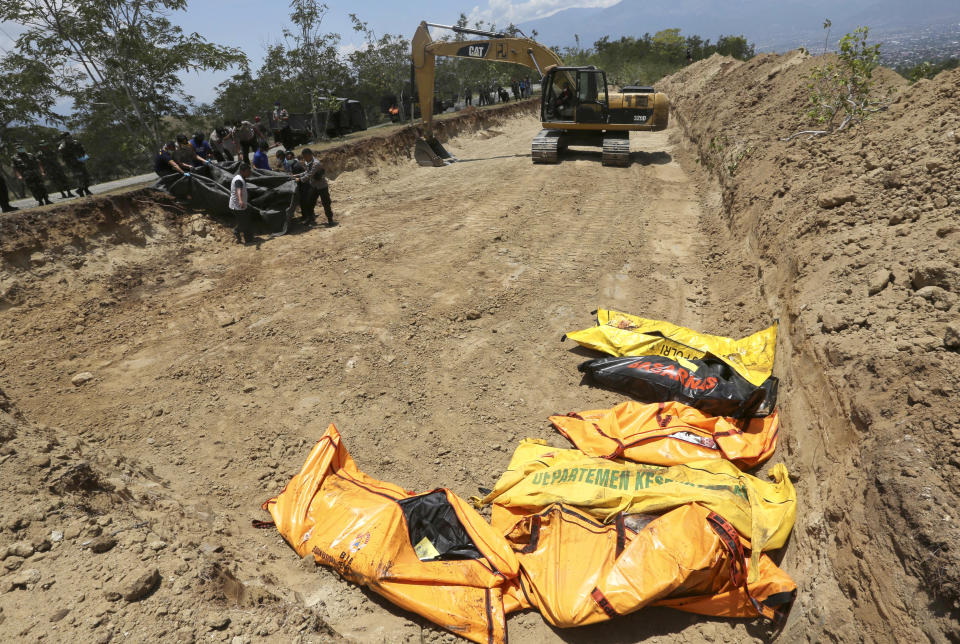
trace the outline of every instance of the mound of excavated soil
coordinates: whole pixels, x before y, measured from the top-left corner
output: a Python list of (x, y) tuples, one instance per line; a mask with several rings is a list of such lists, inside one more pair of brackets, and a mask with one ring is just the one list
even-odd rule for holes
[(790, 430), (785, 444), (798, 484), (801, 511), (788, 554), (804, 592), (787, 632), (797, 639), (937, 641), (960, 638), (960, 477), (960, 430), (954, 374), (960, 372), (960, 86), (960, 69), (909, 86), (888, 70), (877, 70), (881, 85), (896, 88), (894, 104), (867, 123), (829, 137), (779, 140), (809, 126), (801, 116), (807, 103), (806, 75), (823, 60), (795, 52), (783, 56), (763, 55), (745, 63), (718, 57), (694, 64), (661, 83), (673, 102), (674, 114), (704, 164), (720, 179), (728, 226), (761, 265), (756, 278), (783, 326), (777, 367), (788, 393), (781, 398)]

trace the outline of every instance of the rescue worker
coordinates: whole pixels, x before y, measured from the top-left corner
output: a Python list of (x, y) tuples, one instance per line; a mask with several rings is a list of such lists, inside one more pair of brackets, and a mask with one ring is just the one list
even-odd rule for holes
[(213, 150), (209, 142), (205, 140), (203, 132), (197, 131), (189, 142), (190, 145), (198, 156), (206, 161), (210, 161), (211, 156), (213, 156)]
[(91, 181), (86, 164), (89, 158), (82, 144), (76, 139), (71, 136), (70, 132), (65, 132), (61, 137), (61, 142), (58, 148), (59, 153), (66, 167), (74, 176), (78, 183), (77, 192), (79, 196), (93, 195), (89, 188)]
[(69, 181), (65, 171), (58, 161), (57, 156), (51, 145), (45, 143), (40, 146), (37, 157), (55, 189), (59, 191), (62, 199), (71, 198), (75, 196), (71, 191)]
[(155, 158), (155, 171), (159, 177), (163, 177), (172, 174), (179, 174), (189, 176), (189, 165), (186, 169), (176, 162), (173, 157), (174, 153), (177, 149), (176, 143), (172, 141), (168, 141)]
[(0, 210), (4, 213), (16, 211), (19, 209), (10, 204), (8, 188), (4, 174), (0, 171)]
[(471, 106), (473, 97), (472, 90), (469, 86), (464, 89), (465, 105), (467, 106)]
[(234, 129), (236, 141), (240, 149), (238, 151), (242, 157), (244, 162), (249, 165), (250, 161), (250, 152), (257, 149), (260, 136), (259, 131), (255, 125), (249, 121), (235, 121)]
[(231, 182), (229, 207), (235, 218), (236, 224), (234, 228), (234, 233), (237, 243), (243, 243), (248, 244), (255, 241), (252, 228), (253, 222), (253, 213), (250, 208), (246, 181), (251, 174), (251, 166), (243, 161), (238, 168), (238, 174), (234, 176)]
[(274, 169), (278, 172), (287, 172), (285, 160), (286, 156), (285, 151), (279, 148), (275, 153), (275, 165)]
[(16, 153), (12, 159), (12, 165), (16, 175), (27, 187), (40, 206), (52, 204), (48, 196), (45, 184), (46, 175), (41, 164), (34, 155), (28, 153), (22, 144), (17, 144)]
[(325, 172), (319, 160), (314, 157), (312, 150), (305, 148), (302, 153), (304, 171), (294, 179), (299, 183), (301, 216), (306, 225), (311, 226), (316, 223), (316, 217), (314, 211), (318, 196), (321, 202), (328, 221), (326, 226), (331, 227), (335, 225), (329, 192), (328, 183), (324, 176)]
[(226, 146), (234, 142), (234, 135), (233, 130), (229, 125), (225, 124), (215, 129), (210, 135), (209, 139), (215, 159), (219, 162), (233, 162), (233, 154)]
[(255, 153), (253, 158), (254, 160), (253, 164), (255, 168), (262, 170), (270, 170), (269, 158), (267, 152), (269, 148), (268, 144), (264, 141), (259, 144), (258, 150)]
[(174, 161), (182, 168), (189, 169), (206, 165), (209, 161), (199, 156), (187, 139), (186, 135), (180, 134), (176, 138), (177, 146), (172, 155)]
[(302, 173), (304, 170), (303, 166), (297, 158), (292, 150), (286, 151), (285, 166), (287, 172), (294, 175)]

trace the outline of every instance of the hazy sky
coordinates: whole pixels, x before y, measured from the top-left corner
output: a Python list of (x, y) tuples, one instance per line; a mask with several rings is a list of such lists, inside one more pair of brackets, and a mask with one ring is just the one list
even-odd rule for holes
[[(343, 46), (348, 49), (361, 44), (362, 40), (352, 29), (348, 14), (355, 13), (379, 35), (386, 33), (401, 34), (409, 38), (421, 20), (445, 24), (455, 23), (460, 13), (465, 13), (473, 20), (495, 21), (499, 26), (548, 16), (562, 9), (573, 7), (603, 7), (617, 4), (618, 0), (449, 0), (443, 2), (420, 0), (355, 0), (349, 3), (326, 0), (330, 10), (324, 22), (324, 30), (341, 33)], [(241, 48), (251, 61), (251, 68), (256, 70), (261, 63), (266, 44), (282, 40), (282, 29), (289, 24), (287, 0), (190, 0), (188, 11), (174, 13), (170, 18), (188, 32), (197, 32), (212, 42)], [(185, 74), (183, 78), (185, 90), (199, 102), (208, 102), (213, 98), (216, 85), (231, 76), (233, 72)], [(21, 32), (16, 24), (0, 24), (0, 54), (11, 48), (11, 40)]]

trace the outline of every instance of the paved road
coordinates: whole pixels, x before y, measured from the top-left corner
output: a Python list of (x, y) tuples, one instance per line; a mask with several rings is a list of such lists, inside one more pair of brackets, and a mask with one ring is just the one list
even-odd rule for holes
[[(155, 173), (149, 173), (108, 182), (91, 186), (91, 191), (95, 194), (99, 194), (122, 188), (141, 185), (145, 185), (153, 183), (157, 178)], [(10, 202), (12, 205), (21, 209), (35, 207), (37, 204), (33, 198), (29, 197)], [(51, 201), (55, 203), (63, 201), (69, 201), (72, 199), (61, 199), (59, 191), (53, 192), (49, 195)]]

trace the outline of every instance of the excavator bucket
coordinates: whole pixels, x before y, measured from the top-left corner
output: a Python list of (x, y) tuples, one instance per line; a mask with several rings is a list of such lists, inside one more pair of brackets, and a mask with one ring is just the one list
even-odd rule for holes
[(442, 167), (458, 160), (446, 150), (437, 139), (428, 140), (422, 137), (417, 139), (414, 151), (414, 156), (417, 162), (422, 166)]

